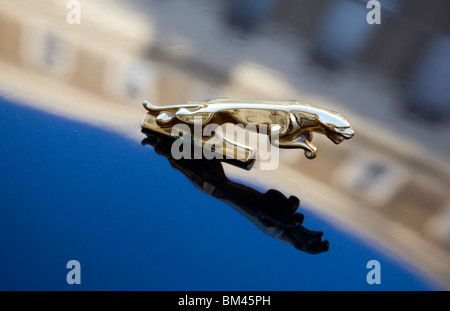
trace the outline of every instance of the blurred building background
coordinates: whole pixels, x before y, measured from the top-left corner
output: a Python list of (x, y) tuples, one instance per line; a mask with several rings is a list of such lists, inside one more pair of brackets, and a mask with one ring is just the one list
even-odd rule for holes
[[(140, 140), (139, 125), (144, 113), (141, 103), (145, 98), (158, 105), (180, 104), (190, 99), (202, 100), (214, 97), (227, 97), (265, 99), (296, 99), (337, 111), (348, 117), (356, 132), (354, 139), (337, 146), (316, 135), (319, 157), (313, 161), (305, 160), (302, 152), (283, 151), (283, 161), (277, 173), (248, 172), (266, 188), (284, 182), (287, 194), (296, 193), (305, 205), (341, 224), (342, 228), (353, 231), (413, 264), (416, 269), (435, 278), (446, 288), (450, 288), (450, 118), (450, 18), (450, 1), (381, 0), (381, 24), (369, 25), (365, 19), (370, 10), (364, 0), (132, 0), (80, 0), (81, 24), (69, 24), (67, 18), (71, 11), (66, 0), (3, 0), (0, 16), (0, 94), (49, 112), (106, 127)], [(229, 167), (229, 175), (242, 176)]]

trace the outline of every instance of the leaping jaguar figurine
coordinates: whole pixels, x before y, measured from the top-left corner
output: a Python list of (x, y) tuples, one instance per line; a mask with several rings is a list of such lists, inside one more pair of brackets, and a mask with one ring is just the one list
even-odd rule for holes
[(311, 143), (313, 132), (323, 134), (336, 144), (353, 137), (354, 132), (348, 120), (343, 116), (331, 110), (312, 106), (295, 100), (272, 101), (266, 100), (244, 100), (224, 98), (217, 98), (204, 101), (189, 101), (182, 105), (168, 106), (155, 106), (144, 100), (144, 106), (150, 114), (156, 116), (156, 124), (162, 128), (171, 127), (180, 123), (195, 125), (200, 120), (202, 127), (211, 124), (220, 125), (226, 123), (240, 124), (247, 128), (255, 128), (258, 133), (263, 124), (268, 132), (270, 143), (275, 146), (282, 148), (300, 148), (305, 150), (305, 156), (310, 159), (317, 157), (317, 147)]

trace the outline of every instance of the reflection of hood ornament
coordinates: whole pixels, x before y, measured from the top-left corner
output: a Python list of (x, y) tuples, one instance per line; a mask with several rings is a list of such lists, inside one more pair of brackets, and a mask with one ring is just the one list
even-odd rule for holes
[(231, 206), (248, 219), (266, 234), (293, 245), (297, 249), (312, 254), (327, 252), (330, 246), (327, 240), (322, 240), (323, 233), (319, 231), (311, 231), (302, 226), (304, 216), (296, 211), (300, 203), (299, 199), (294, 196), (287, 197), (277, 190), (272, 189), (262, 193), (245, 185), (234, 182), (228, 179), (223, 169), (221, 162), (226, 162), (226, 160), (210, 159), (174, 159), (171, 154), (171, 146), (175, 138), (143, 128), (142, 132), (148, 136), (141, 144), (153, 146), (157, 153), (167, 158), (172, 166), (183, 173), (197, 188)]
[[(310, 159), (316, 158), (318, 148), (311, 143), (313, 132), (323, 134), (336, 144), (350, 138), (354, 135), (354, 131), (345, 117), (333, 111), (316, 107), (293, 100), (289, 101), (242, 100), (223, 98), (200, 101), (189, 101), (182, 105), (156, 107), (145, 100), (144, 107), (149, 111), (142, 123), (142, 127), (162, 134), (179, 138), (183, 135), (183, 131), (173, 132), (173, 128), (180, 124), (191, 128), (198, 126), (203, 129), (211, 125), (215, 127), (230, 123), (260, 133), (267, 134), (272, 145), (281, 148), (300, 148), (305, 150), (305, 156)], [(203, 148), (208, 148), (216, 153), (224, 155), (229, 154), (230, 145), (221, 143), (231, 143), (234, 154), (241, 153), (245, 156), (235, 159), (246, 164), (254, 158), (255, 150), (249, 146), (231, 142), (216, 132), (215, 139), (207, 135), (196, 136), (188, 135), (187, 139)]]

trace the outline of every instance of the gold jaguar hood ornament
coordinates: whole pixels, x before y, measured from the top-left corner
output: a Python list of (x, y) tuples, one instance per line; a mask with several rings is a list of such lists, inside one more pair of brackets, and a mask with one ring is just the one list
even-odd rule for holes
[[(318, 150), (311, 142), (313, 132), (325, 135), (336, 145), (354, 136), (354, 132), (348, 120), (343, 116), (333, 111), (317, 107), (294, 100), (271, 101), (267, 100), (246, 100), (223, 98), (218, 98), (205, 101), (189, 101), (182, 105), (166, 106), (155, 106), (144, 100), (144, 106), (148, 112), (142, 124), (143, 128), (165, 134), (177, 138), (181, 135), (174, 135), (172, 129), (176, 126), (182, 124), (191, 128), (195, 126), (207, 127), (212, 125), (213, 127), (228, 123), (242, 126), (246, 129), (268, 135), (270, 144), (280, 148), (300, 148), (304, 150), (307, 158), (312, 159), (316, 157)], [(219, 153), (226, 153), (226, 147), (217, 147), (217, 141), (204, 136), (195, 138), (191, 135), (191, 140), (203, 147), (207, 147)], [(254, 154), (254, 150), (249, 146), (232, 143), (233, 148), (243, 150), (246, 155), (243, 161), (248, 161)], [(227, 139), (218, 135), (219, 140), (230, 143)]]

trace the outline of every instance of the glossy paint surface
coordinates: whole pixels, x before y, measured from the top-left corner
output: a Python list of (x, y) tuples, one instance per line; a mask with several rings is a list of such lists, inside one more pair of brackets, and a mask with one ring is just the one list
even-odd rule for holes
[[(418, 275), (403, 262), (391, 258), (360, 239), (338, 230), (333, 224), (299, 208), (305, 215), (304, 225), (310, 229), (323, 231), (330, 244), (329, 252), (312, 255), (297, 250), (290, 245), (267, 236), (250, 222), (224, 203), (198, 190), (178, 171), (172, 168), (165, 158), (155, 153), (153, 149), (110, 132), (24, 107), (0, 98), (0, 290), (308, 290), (427, 290), (436, 288), (430, 281)], [(370, 285), (366, 282), (367, 262), (374, 259), (381, 263), (381, 285)], [(81, 285), (67, 285), (67, 262), (74, 259), (81, 263)]]

